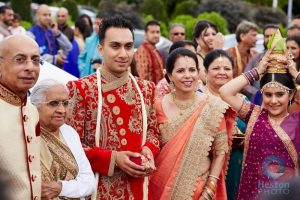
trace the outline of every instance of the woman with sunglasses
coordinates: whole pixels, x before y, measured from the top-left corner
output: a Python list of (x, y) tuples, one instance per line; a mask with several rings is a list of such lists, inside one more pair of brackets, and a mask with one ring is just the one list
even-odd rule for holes
[[(238, 194), (238, 200), (252, 200), (257, 199), (266, 194), (275, 192), (280, 193), (289, 192), (289, 187), (287, 182), (298, 174), (299, 166), (298, 158), (300, 151), (300, 129), (299, 124), (300, 116), (300, 112), (289, 113), (289, 106), (293, 98), (295, 87), (294, 81), (300, 84), (300, 75), (296, 68), (295, 63), (291, 60), (287, 60), (284, 42), (279, 32), (276, 33), (271, 47), (262, 59), (257, 69), (255, 68), (241, 75), (230, 81), (220, 88), (221, 97), (236, 111), (241, 119), (247, 123), (241, 181)], [(240, 90), (247, 85), (259, 80), (262, 94), (262, 107), (246, 101), (237, 95)]]
[(68, 90), (63, 84), (51, 79), (47, 79), (40, 82), (33, 90), (31, 96), (31, 101), (38, 109), (40, 117), (41, 133), (41, 163), (42, 185), (42, 192), (41, 197), (47, 199), (59, 199), (63, 197), (64, 199), (81, 198), (91, 195), (95, 189), (95, 180), (89, 161), (88, 161), (84, 152), (77, 132), (71, 127), (65, 124), (65, 120), (68, 113), (68, 108), (70, 101), (68, 97)]

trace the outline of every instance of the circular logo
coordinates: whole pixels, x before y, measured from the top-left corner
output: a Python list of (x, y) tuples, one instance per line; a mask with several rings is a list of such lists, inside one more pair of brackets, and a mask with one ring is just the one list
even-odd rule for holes
[(285, 170), (285, 168), (284, 161), (280, 158), (276, 156), (273, 155), (271, 156), (266, 157), (264, 161), (263, 162), (263, 174), (274, 180), (278, 179), (280, 177), (284, 174)]

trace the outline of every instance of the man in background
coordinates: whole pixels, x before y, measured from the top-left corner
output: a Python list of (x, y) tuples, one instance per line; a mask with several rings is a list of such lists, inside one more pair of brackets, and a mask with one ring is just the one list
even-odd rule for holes
[(174, 42), (179, 41), (185, 40), (186, 36), (185, 29), (184, 25), (180, 23), (172, 23), (169, 29), (169, 40), (172, 42), (169, 46), (165, 47), (161, 48), (163, 49), (158, 49), (164, 59), (164, 63), (166, 63), (167, 58), (169, 54), (169, 50), (171, 46)]
[(13, 22), (13, 18), (14, 12), (10, 6), (7, 6), (5, 5), (0, 7), (0, 41), (4, 38), (12, 34), (10, 30), (11, 29), (9, 29)]
[(157, 49), (155, 45), (159, 42), (160, 36), (161, 36), (160, 25), (156, 20), (151, 20), (146, 24), (145, 29), (145, 40), (139, 48), (137, 49), (135, 57), (136, 61), (137, 70), (140, 78), (146, 80), (153, 81), (156, 85), (163, 77), (164, 61), (160, 53)]
[(55, 21), (51, 19), (51, 13), (48, 5), (43, 4), (38, 7), (36, 18), (37, 18), (37, 24), (30, 28), (28, 32), (29, 36), (33, 38), (39, 44), (40, 52), (43, 57), (43, 59), (61, 68), (62, 68), (66, 60), (66, 56), (71, 49), (72, 49), (72, 45), (66, 36), (59, 30), (57, 25)]
[(72, 42), (74, 37), (74, 32), (72, 28), (67, 24), (67, 19), (68, 21), (69, 14), (67, 9), (63, 7), (60, 7), (57, 12), (56, 15), (57, 19), (58, 29), (68, 38), (70, 42)]
[(251, 22), (247, 21), (243, 21), (237, 26), (236, 33), (236, 39), (238, 43), (235, 47), (230, 48), (227, 50), (233, 58), (234, 62), (234, 72), (233, 76), (236, 77), (242, 73), (244, 72), (246, 66), (251, 58), (257, 54), (257, 52), (251, 48), (254, 48), (256, 44), (258, 31), (258, 26), (255, 24)]

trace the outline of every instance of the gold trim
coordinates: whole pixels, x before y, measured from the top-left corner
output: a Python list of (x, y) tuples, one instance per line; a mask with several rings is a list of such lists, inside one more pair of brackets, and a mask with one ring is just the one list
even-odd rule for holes
[(111, 156), (109, 168), (108, 172), (108, 176), (113, 176), (116, 164), (117, 151), (116, 153), (116, 151), (112, 151)]
[(104, 93), (109, 91), (114, 90), (120, 87), (130, 81), (129, 73), (128, 71), (124, 72), (123, 76), (119, 78), (117, 77), (116, 77), (106, 70), (102, 68), (99, 70), (101, 71), (101, 75), (106, 82), (107, 83), (102, 85), (102, 90)]
[(206, 181), (209, 169), (205, 169), (205, 164), (209, 157), (209, 153), (211, 149), (212, 144), (215, 138), (221, 132), (217, 132), (217, 128), (218, 128), (226, 110), (228, 109), (228, 105), (227, 105), (216, 97), (209, 97), (209, 101), (205, 104), (197, 121), (192, 134), (183, 155), (182, 163), (178, 172), (175, 179), (175, 183), (171, 193), (171, 199), (192, 199), (195, 190), (200, 177)]
[(291, 139), (286, 132), (282, 129), (280, 125), (270, 123), (270, 124), (274, 130), (277, 135), (280, 139), (284, 145), (288, 153), (292, 159), (294, 163), (295, 167), (295, 170), (298, 170), (298, 155), (297, 150), (296, 150), (294, 145)]
[(8, 103), (16, 106), (20, 106), (22, 105), (22, 101), (21, 98), (20, 98), (15, 94), (11, 91), (5, 87), (0, 83), (0, 99), (1, 99)]
[[(260, 114), (261, 110), (259, 106), (254, 106), (254, 107), (247, 125), (245, 135), (244, 150), (243, 157), (242, 168), (241, 179), (239, 180), (242, 180), (242, 176), (245, 163), (246, 159), (246, 157), (250, 140), (250, 138), (253, 128), (256, 123), (257, 119)], [(245, 102), (246, 104), (248, 103), (246, 102)], [(249, 104), (250, 106), (250, 103)]]

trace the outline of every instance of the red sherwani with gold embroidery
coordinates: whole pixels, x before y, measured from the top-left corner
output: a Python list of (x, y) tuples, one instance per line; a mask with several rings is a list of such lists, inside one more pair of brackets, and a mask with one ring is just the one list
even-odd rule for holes
[(136, 63), (136, 67), (140, 78), (142, 79), (151, 81), (157, 84), (163, 77), (164, 61), (160, 53), (156, 48), (156, 47), (146, 42), (144, 42), (137, 50), (135, 54)]
[[(125, 173), (115, 166), (116, 151), (125, 151), (140, 152), (142, 145), (142, 117), (141, 100), (132, 80), (127, 72), (120, 78), (115, 77), (103, 69), (101, 70), (102, 90), (102, 110), (100, 130), (100, 148), (95, 146), (95, 136), (97, 119), (98, 103), (98, 90), (96, 73), (76, 81), (69, 82), (67, 85), (70, 91), (70, 97), (73, 101), (69, 120), (69, 124), (75, 128), (80, 135), (83, 146), (90, 148), (86, 153), (94, 172), (100, 173), (98, 192), (99, 199), (136, 199), (138, 200), (143, 198), (143, 184), (144, 178), (134, 178)], [(136, 80), (144, 98), (147, 114), (147, 122), (148, 124), (146, 146), (150, 148), (154, 156), (158, 155), (159, 149), (159, 143), (156, 116), (154, 106), (154, 84), (148, 81), (138, 80)]]

